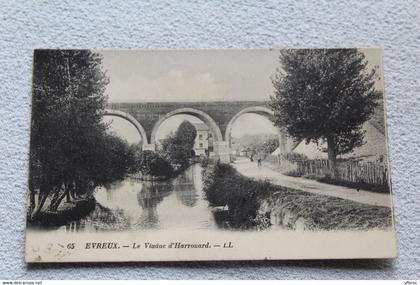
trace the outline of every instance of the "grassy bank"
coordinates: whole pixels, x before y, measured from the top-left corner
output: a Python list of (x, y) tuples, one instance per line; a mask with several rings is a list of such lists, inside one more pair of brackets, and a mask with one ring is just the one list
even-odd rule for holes
[(236, 228), (268, 227), (272, 221), (275, 216), (278, 223), (289, 228), (296, 228), (296, 223), (303, 221), (305, 229), (320, 230), (355, 229), (388, 228), (391, 224), (391, 209), (387, 207), (372, 206), (338, 198), (291, 189), (272, 184), (266, 181), (258, 181), (242, 176), (231, 165), (217, 164), (205, 168), (203, 178), (204, 188), (208, 201), (214, 206), (228, 206), (229, 210), (225, 217), (231, 227)]
[(205, 193), (208, 200), (212, 206), (228, 206), (228, 214), (224, 217), (229, 225), (234, 228), (247, 228), (256, 226), (260, 223), (256, 219), (258, 209), (259, 209), (261, 200), (268, 195), (271, 185), (267, 182), (256, 181), (242, 176), (235, 171), (230, 165), (219, 163), (206, 167), (203, 171), (203, 184)]

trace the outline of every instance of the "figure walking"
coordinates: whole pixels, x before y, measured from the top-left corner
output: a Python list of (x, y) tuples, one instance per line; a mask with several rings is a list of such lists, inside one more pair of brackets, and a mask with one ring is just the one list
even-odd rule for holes
[(257, 163), (258, 168), (261, 168), (262, 167), (261, 158), (258, 158)]

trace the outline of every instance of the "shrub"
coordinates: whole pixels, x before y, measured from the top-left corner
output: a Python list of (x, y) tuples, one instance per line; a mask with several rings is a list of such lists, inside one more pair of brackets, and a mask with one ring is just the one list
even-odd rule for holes
[(223, 206), (227, 205), (229, 208), (229, 219), (231, 226), (239, 228), (246, 228), (255, 226), (255, 219), (260, 206), (260, 202), (268, 193), (271, 187), (270, 183), (266, 181), (256, 181), (238, 174), (234, 168), (229, 165), (220, 163), (213, 165), (204, 170), (203, 181), (204, 190), (207, 198), (211, 205), (216, 206)]
[(206, 156), (200, 156), (200, 162), (199, 160), (201, 167), (203, 167), (204, 168), (208, 166), (209, 164), (209, 158)]
[(142, 174), (145, 175), (158, 176), (171, 177), (174, 172), (173, 168), (169, 162), (164, 158), (157, 153), (152, 151), (143, 151), (142, 153), (141, 160), (139, 168)]

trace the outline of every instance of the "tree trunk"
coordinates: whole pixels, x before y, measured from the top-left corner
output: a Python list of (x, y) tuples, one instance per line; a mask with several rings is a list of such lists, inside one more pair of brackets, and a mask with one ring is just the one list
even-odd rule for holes
[(332, 179), (335, 179), (336, 177), (336, 156), (337, 156), (336, 152), (336, 148), (334, 138), (333, 136), (328, 136), (327, 138), (328, 154), (328, 158), (330, 165), (331, 172), (330, 173)]
[(42, 185), (39, 192), (38, 200), (38, 204), (32, 216), (32, 219), (36, 218), (40, 213), (46, 200), (50, 191), (50, 189), (46, 189), (43, 187), (46, 187)]
[(56, 208), (54, 206), (56, 203), (58, 199), (60, 192), (60, 188), (54, 187), (54, 194), (51, 200), (49, 208), (49, 211), (56, 211)]
[(69, 203), (71, 202), (70, 191), (71, 190), (66, 187), (66, 202)]
[(61, 196), (57, 199), (53, 206), (53, 211), (57, 211), (58, 208), (61, 203), (61, 202), (64, 198), (65, 197), (67, 196), (69, 190), (68, 187), (64, 186), (64, 191)]
[(75, 193), (75, 189), (73, 187), (69, 190), (70, 196), (73, 200), (77, 200), (78, 199), (78, 195)]

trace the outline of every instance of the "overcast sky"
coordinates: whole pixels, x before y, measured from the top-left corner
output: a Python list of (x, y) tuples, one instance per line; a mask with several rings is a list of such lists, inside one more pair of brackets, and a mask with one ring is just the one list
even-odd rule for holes
[[(273, 91), (271, 77), (275, 72), (276, 68), (280, 66), (278, 59), (279, 50), (258, 49), (258, 50), (137, 50), (100, 50), (104, 57), (103, 65), (110, 79), (106, 92), (110, 102), (142, 102), (175, 101), (260, 100), (268, 100)], [(381, 60), (380, 55), (369, 50), (364, 50), (371, 66), (378, 65)]]
[[(260, 49), (256, 50), (236, 50), (101, 50), (100, 52), (103, 56), (103, 65), (110, 80), (106, 90), (109, 102), (148, 102), (171, 101), (226, 101), (249, 100), (268, 100), (273, 93), (271, 77), (280, 65), (278, 58), (279, 50)], [(272, 127), (267, 120), (251, 115), (241, 117), (233, 130), (233, 136), (238, 137), (244, 134), (269, 133), (273, 131)], [(113, 130), (131, 141), (138, 140), (135, 130), (128, 131), (124, 129), (124, 121), (113, 118)], [(166, 123), (160, 128), (158, 136), (163, 137), (176, 128), (180, 122), (188, 117), (177, 116)], [(370, 67), (381, 64), (380, 53), (368, 49), (364, 51)], [(382, 90), (382, 79), (376, 87)]]

